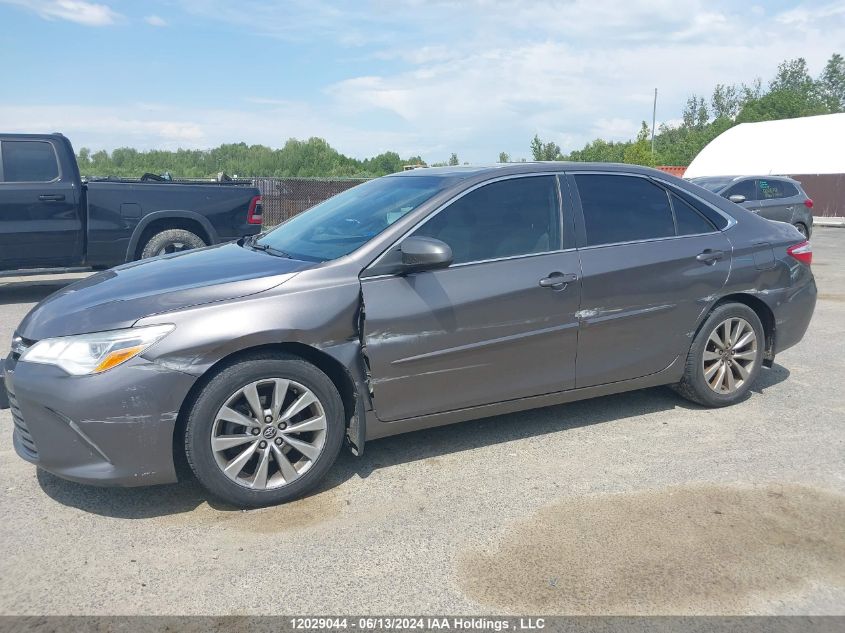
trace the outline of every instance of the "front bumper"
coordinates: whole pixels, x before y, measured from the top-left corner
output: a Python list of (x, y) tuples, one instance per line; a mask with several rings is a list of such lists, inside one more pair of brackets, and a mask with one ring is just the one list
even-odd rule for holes
[(173, 456), (173, 434), (179, 409), (196, 377), (168, 369), (139, 357), (100, 375), (73, 377), (52, 366), (17, 361), (11, 355), (4, 361), (2, 374), (15, 426), (13, 440), (15, 449), (20, 457), (60, 477), (83, 483), (102, 485), (131, 486), (169, 483), (177, 480)]

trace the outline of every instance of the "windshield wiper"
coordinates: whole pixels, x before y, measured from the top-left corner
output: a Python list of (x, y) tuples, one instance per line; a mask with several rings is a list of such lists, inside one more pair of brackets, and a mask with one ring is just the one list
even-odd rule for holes
[(245, 241), (245, 244), (254, 250), (265, 252), (274, 256), (292, 259), (291, 255), (273, 247), (267, 244), (258, 243), (250, 239), (249, 241)]

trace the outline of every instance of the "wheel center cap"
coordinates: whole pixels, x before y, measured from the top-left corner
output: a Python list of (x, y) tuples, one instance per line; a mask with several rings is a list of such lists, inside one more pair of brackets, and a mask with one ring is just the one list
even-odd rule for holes
[(276, 428), (272, 426), (267, 426), (263, 431), (263, 437), (267, 439), (271, 439), (275, 437), (277, 432)]

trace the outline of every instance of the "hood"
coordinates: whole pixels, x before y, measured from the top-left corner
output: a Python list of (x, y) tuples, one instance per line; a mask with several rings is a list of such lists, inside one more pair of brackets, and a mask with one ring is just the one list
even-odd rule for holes
[(232, 299), (258, 293), (280, 285), (301, 270), (312, 267), (313, 263), (277, 257), (230, 243), (127, 264), (92, 276), (70, 285), (48, 297), (32, 309), (19, 326), (17, 334), (33, 340), (129, 327), (140, 318), (191, 306)]

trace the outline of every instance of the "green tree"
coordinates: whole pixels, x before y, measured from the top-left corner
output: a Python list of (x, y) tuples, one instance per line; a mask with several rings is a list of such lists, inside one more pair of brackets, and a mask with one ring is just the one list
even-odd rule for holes
[(737, 118), (737, 122), (749, 122), (800, 117), (828, 113), (830, 109), (819, 91), (819, 84), (810, 75), (804, 58), (791, 59), (781, 63), (775, 76), (770, 82), (768, 92), (755, 99), (748, 99)]
[(735, 85), (716, 84), (710, 101), (711, 111), (714, 119), (725, 118), (733, 120), (736, 117), (740, 110), (742, 103), (742, 98), (740, 88)]
[(534, 160), (539, 161), (547, 161), (562, 160), (562, 157), (560, 148), (556, 143), (552, 142), (544, 143), (536, 133), (531, 143), (531, 149)]
[(498, 163), (506, 163), (510, 162), (510, 157), (508, 153), (503, 151), (499, 153)]
[(450, 157), (448, 161), (448, 165), (451, 166), (456, 166), (460, 164), (457, 154), (453, 152)]
[(833, 113), (840, 112), (845, 112), (845, 60), (842, 55), (835, 52), (828, 61), (818, 81), (818, 90), (829, 111)]
[(654, 155), (652, 153), (649, 140), (650, 134), (650, 130), (646, 122), (643, 121), (636, 141), (628, 146), (624, 152), (623, 159), (623, 163), (653, 166), (656, 164)]
[(626, 142), (609, 142), (602, 139), (597, 139), (586, 145), (582, 150), (574, 150), (567, 158), (572, 161), (593, 162), (623, 162), (625, 150), (631, 143), (630, 141)]
[(809, 72), (805, 58), (799, 58), (782, 62), (778, 67), (777, 73), (771, 81), (769, 85), (770, 92), (788, 90), (803, 93), (811, 93), (814, 89), (814, 82)]
[(88, 148), (80, 148), (77, 160), (81, 173), (86, 177), (99, 176), (137, 177), (146, 172), (157, 173), (169, 172), (176, 178), (204, 178), (213, 177), (220, 172), (243, 177), (269, 176), (322, 177), (373, 177), (401, 171), (405, 164), (421, 164), (422, 160), (418, 155), (404, 160), (395, 152), (387, 152), (362, 160), (351, 158), (338, 152), (323, 139), (314, 137), (306, 140), (289, 139), (280, 150), (261, 145), (248, 145), (244, 143), (226, 144), (207, 150), (189, 150), (181, 149), (174, 151), (157, 150), (141, 151), (131, 148), (119, 148), (110, 153), (101, 150), (92, 154)]

